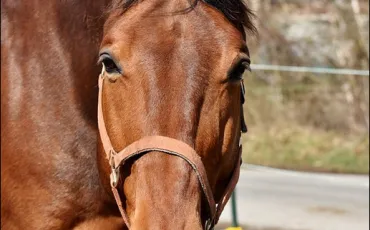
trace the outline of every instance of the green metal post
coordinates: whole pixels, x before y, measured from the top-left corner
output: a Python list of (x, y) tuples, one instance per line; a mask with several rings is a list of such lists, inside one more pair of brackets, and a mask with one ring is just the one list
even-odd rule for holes
[(232, 205), (232, 221), (233, 227), (239, 227), (239, 226), (237, 218), (237, 212), (236, 201), (235, 190), (234, 190), (231, 197)]

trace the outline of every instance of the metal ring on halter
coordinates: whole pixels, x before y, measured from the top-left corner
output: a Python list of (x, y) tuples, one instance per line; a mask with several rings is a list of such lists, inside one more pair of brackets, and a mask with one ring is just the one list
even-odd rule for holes
[(120, 166), (116, 167), (114, 164), (114, 155), (115, 153), (112, 149), (109, 154), (109, 163), (111, 167), (110, 182), (112, 187), (116, 187), (118, 183), (120, 175)]
[(207, 219), (205, 223), (205, 230), (213, 230), (213, 225), (214, 227), (213, 223), (213, 220), (209, 219)]
[(112, 170), (110, 176), (110, 182), (112, 187), (116, 187), (118, 183), (120, 174), (120, 167), (114, 168), (112, 166)]

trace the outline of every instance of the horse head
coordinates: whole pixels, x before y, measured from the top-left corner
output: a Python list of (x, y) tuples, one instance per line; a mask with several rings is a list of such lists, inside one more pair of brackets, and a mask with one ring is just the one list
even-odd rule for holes
[(131, 229), (195, 229), (210, 228), (216, 223), (223, 205), (223, 200), (227, 199), (237, 180), (240, 162), (240, 132), (243, 127), (242, 108), (242, 78), (244, 70), (249, 67), (250, 62), (245, 33), (243, 27), (251, 29), (250, 12), (242, 2), (229, 0), (222, 3), (198, 0), (192, 3), (181, 1), (156, 0), (154, 1), (131, 1), (114, 3), (105, 24), (100, 50), (99, 61), (103, 67), (99, 80), (99, 130), (101, 135), (98, 151), (98, 156), (102, 182), (108, 189), (112, 186), (116, 200), (126, 223)]

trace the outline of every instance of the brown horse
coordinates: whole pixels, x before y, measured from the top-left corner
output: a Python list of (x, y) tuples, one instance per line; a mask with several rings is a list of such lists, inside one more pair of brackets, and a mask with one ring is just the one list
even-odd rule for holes
[[(244, 28), (253, 32), (250, 10), (239, 0), (196, 0), (192, 2), (185, 0), (154, 0), (134, 1), (83, 0), (57, 1), (27, 0), (23, 1), (1, 0), (1, 228), (5, 230), (24, 229), (124, 229), (128, 226), (132, 229), (211, 229), (236, 182), (239, 169), (239, 149), (240, 129), (244, 130), (241, 106), (241, 81), (244, 70), (250, 64)], [(101, 66), (96, 64), (97, 60), (104, 66), (98, 81)]]

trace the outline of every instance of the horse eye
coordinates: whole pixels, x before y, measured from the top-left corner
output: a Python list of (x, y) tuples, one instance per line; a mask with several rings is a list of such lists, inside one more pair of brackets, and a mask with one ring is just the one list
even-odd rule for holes
[(109, 54), (102, 54), (99, 59), (99, 62), (104, 64), (105, 68), (105, 71), (110, 74), (115, 73), (121, 73), (121, 69), (119, 68), (115, 62), (111, 57)]
[(237, 81), (241, 80), (246, 69), (250, 71), (250, 61), (248, 60), (240, 60), (237, 64), (233, 66), (231, 70), (229, 71), (228, 75), (228, 79), (232, 81)]

